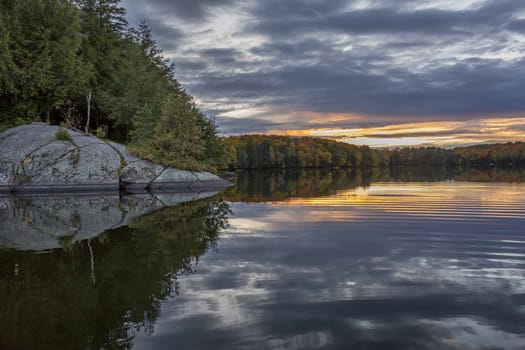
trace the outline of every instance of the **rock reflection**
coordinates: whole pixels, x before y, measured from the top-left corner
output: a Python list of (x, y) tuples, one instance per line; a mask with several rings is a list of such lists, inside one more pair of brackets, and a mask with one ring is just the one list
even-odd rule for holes
[[(27, 250), (26, 240), (33, 237), (40, 242), (36, 247), (48, 249), (56, 243), (56, 234), (47, 242), (39, 238), (54, 232), (62, 237), (75, 237), (67, 244), (59, 240), (62, 247), (41, 253), (3, 248), (0, 254), (0, 349), (131, 349), (134, 336), (138, 331), (150, 333), (160, 312), (160, 305), (163, 300), (178, 293), (178, 275), (193, 273), (201, 255), (216, 244), (220, 230), (227, 226), (228, 205), (216, 198), (206, 199), (163, 209), (152, 214), (132, 219), (129, 213), (144, 213), (157, 207), (159, 199), (148, 197), (129, 197), (119, 203), (128, 210), (123, 214), (118, 208), (118, 197), (98, 199), (90, 198), (71, 203), (66, 199), (21, 199), (8, 203), (9, 210), (19, 222), (10, 226), (9, 230), (34, 225), (35, 229), (16, 244)], [(113, 229), (97, 235), (100, 229), (124, 224), (130, 218), (128, 226)], [(30, 200), (31, 204), (24, 212), (20, 201)], [(60, 220), (69, 203), (73, 205), (65, 219)], [(33, 223), (23, 222), (26, 217), (32, 218)], [(98, 221), (89, 226), (89, 220)], [(153, 201), (145, 206), (147, 200)]]
[(0, 197), (0, 221), (2, 225), (0, 229), (0, 246), (15, 248), (21, 250), (40, 250), (53, 249), (66, 246), (72, 243), (92, 238), (105, 231), (126, 225), (138, 217), (153, 212), (162, 208), (213, 196), (217, 192), (203, 192), (201, 193), (170, 193), (154, 194), (146, 193), (120, 196), (119, 193), (109, 194), (83, 194), (54, 196), (50, 195), (34, 196), (16, 196)]

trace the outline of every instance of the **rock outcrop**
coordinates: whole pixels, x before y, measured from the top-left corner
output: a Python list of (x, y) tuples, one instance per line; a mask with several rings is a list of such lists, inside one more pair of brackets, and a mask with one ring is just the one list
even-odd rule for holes
[(75, 131), (66, 129), (69, 136), (66, 140), (57, 138), (58, 126), (51, 126), (41, 123), (34, 123), (7, 130), (0, 134), (0, 192), (88, 191), (115, 190), (123, 189), (128, 191), (153, 190), (188, 190), (224, 188), (230, 185), (230, 183), (210, 173), (186, 171), (170, 168), (141, 159), (127, 152), (125, 146), (104, 140)]

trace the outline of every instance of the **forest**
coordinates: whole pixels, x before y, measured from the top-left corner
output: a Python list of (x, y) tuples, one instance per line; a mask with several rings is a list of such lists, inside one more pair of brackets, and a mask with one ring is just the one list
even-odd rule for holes
[(227, 138), (226, 142), (230, 153), (230, 169), (261, 169), (284, 168), (316, 168), (339, 167), (357, 167), (368, 166), (373, 167), (387, 165), (387, 160), (384, 153), (366, 146), (359, 146), (319, 138), (305, 137), (298, 138), (283, 136), (253, 135), (242, 135)]
[(142, 21), (136, 29), (128, 24), (119, 0), (1, 0), (0, 8), (0, 130), (36, 121), (77, 128), (101, 137), (124, 143), (137, 155), (169, 165), (187, 169), (213, 169), (224, 166), (227, 159), (226, 149), (218, 136), (215, 121), (199, 111), (193, 99), (176, 80), (174, 65), (168, 62), (157, 45), (147, 24)]
[(260, 135), (243, 135), (226, 138), (226, 142), (230, 153), (230, 169), (274, 169), (297, 168), (365, 168), (410, 166), (437, 167), (520, 167), (525, 166), (525, 143), (521, 142), (463, 147), (448, 149), (433, 147), (422, 147), (387, 149), (374, 149), (367, 146), (358, 146), (326, 139), (306, 137), (295, 137)]

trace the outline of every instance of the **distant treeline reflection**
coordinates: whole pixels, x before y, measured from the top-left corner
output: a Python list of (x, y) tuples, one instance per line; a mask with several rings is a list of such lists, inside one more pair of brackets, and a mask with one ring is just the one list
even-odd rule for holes
[(359, 187), (367, 187), (374, 183), (381, 182), (435, 182), (452, 180), (457, 181), (490, 182), (525, 182), (525, 169), (512, 169), (492, 168), (486, 169), (472, 168), (468, 169), (433, 167), (394, 167), (390, 168), (350, 169), (295, 169), (276, 171), (239, 171), (234, 181), (235, 185), (226, 192), (226, 199), (230, 201), (256, 202), (284, 200), (295, 197), (309, 197), (324, 196), (334, 194), (341, 190), (351, 189)]
[(193, 273), (200, 256), (216, 245), (220, 229), (226, 227), (229, 208), (223, 200), (212, 199), (189, 203), (166, 209), (140, 218), (127, 227), (109, 231), (93, 239), (69, 245), (63, 248), (41, 253), (3, 249), (0, 253), (0, 349), (131, 349), (134, 335), (140, 330), (150, 333), (159, 315), (161, 302), (178, 291), (177, 275)]

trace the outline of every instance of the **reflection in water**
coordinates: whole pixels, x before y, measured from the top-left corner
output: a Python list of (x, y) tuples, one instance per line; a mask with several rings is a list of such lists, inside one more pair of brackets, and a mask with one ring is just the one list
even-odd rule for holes
[(89, 349), (112, 348), (156, 349), (348, 349), (525, 349), (525, 188), (520, 171), (441, 172), (428, 169), (424, 171), (397, 171), (366, 173), (339, 171), (267, 173), (246, 173), (238, 177), (236, 187), (224, 194), (230, 204), (216, 198), (170, 208), (135, 219), (128, 224), (42, 253), (10, 248), (0, 249), (0, 349), (60, 348)]
[(219, 230), (227, 225), (228, 204), (216, 199), (208, 199), (164, 209), (154, 214), (141, 217), (131, 222), (128, 227), (114, 229), (89, 240), (70, 244), (62, 249), (55, 249), (40, 254), (4, 248), (0, 254), (0, 349), (124, 349), (131, 348), (134, 335), (140, 330), (149, 334), (153, 331), (155, 322), (159, 315), (161, 302), (179, 292), (177, 276), (193, 272), (200, 256), (216, 245)]
[(436, 168), (392, 168), (390, 169), (371, 169), (367, 171), (362, 171), (358, 169), (325, 169), (303, 170), (285, 170), (277, 172), (268, 171), (250, 172), (252, 171), (239, 172), (235, 182), (235, 186), (226, 192), (227, 198), (232, 201), (253, 202), (278, 201), (289, 198), (302, 197), (300, 198), (324, 196), (334, 194), (338, 191), (370, 186), (379, 182), (389, 183), (396, 182), (420, 182), (420, 183), (452, 181), (485, 182), (509, 182), (518, 183), (525, 182), (525, 171), (518, 169), (469, 169), (465, 171), (458, 169)]
[(107, 230), (128, 225), (134, 218), (153, 212), (162, 208), (213, 196), (217, 192), (209, 192), (189, 193), (168, 193), (154, 194), (146, 193), (121, 196), (117, 193), (113, 194), (66, 194), (59, 196), (46, 195), (34, 196), (16, 196), (0, 197), (0, 221), (2, 225), (0, 229), (0, 246), (11, 247), (22, 250), (44, 250), (65, 247), (75, 242), (91, 238)]
[[(238, 348), (255, 344), (262, 349), (358, 348), (365, 349), (524, 349), (525, 340), (525, 238), (522, 233), (525, 222), (525, 185), (507, 184), (438, 182), (423, 184), (383, 183), (365, 188), (337, 191), (331, 195), (299, 199), (293, 198), (281, 202), (246, 204), (232, 203), (235, 215), (230, 221), (231, 226), (222, 236), (218, 252), (207, 256), (202, 260), (207, 269), (201, 276), (190, 276), (180, 286), (189, 295), (200, 316), (213, 323), (207, 328), (207, 336)], [(160, 335), (190, 342), (177, 328), (192, 316), (191, 312), (178, 313), (176, 320), (161, 319)], [(161, 339), (140, 337), (138, 344), (152, 344), (156, 348), (168, 348)], [(186, 324), (183, 331), (190, 334), (198, 330)], [(218, 276), (222, 278), (221, 284), (209, 282)], [(179, 309), (174, 301), (169, 307)]]

